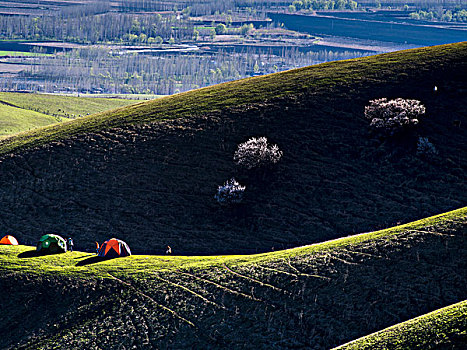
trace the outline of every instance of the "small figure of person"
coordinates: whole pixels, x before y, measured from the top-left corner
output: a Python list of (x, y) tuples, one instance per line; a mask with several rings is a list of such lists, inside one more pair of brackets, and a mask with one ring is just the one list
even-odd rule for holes
[(73, 249), (74, 243), (71, 237), (69, 237), (67, 241), (68, 249), (71, 252), (73, 252)]
[(95, 240), (96, 248), (96, 254), (100, 253), (99, 252), (99, 249), (100, 247), (98, 242), (96, 241)]
[(172, 254), (172, 250), (170, 246), (167, 246), (166, 253), (166, 255), (171, 255)]

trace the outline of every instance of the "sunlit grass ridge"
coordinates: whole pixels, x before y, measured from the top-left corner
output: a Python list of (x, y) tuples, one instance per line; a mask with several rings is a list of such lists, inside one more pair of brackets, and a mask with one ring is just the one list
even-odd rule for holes
[(369, 335), (338, 347), (332, 350), (390, 349), (430, 349), (435, 347), (439, 348), (451, 348), (452, 340), (458, 337), (467, 337), (467, 300), (461, 302), (432, 312), (396, 325)]
[(225, 264), (244, 265), (282, 260), (297, 256), (304, 256), (356, 245), (375, 240), (385, 239), (386, 240), (397, 239), (399, 234), (437, 224), (441, 224), (456, 219), (467, 217), (467, 206), (460, 209), (391, 228), (382, 230), (354, 235), (324, 242), (301, 247), (268, 253), (249, 255), (203, 256), (166, 256), (134, 255), (129, 257), (102, 261), (95, 265), (76, 267), (76, 259), (90, 257), (96, 255), (91, 253), (77, 252), (26, 259), (17, 259), (16, 254), (35, 249), (27, 246), (12, 247), (6, 246), (0, 246), (1, 259), (7, 259), (3, 265), (3, 269), (20, 271), (24, 273), (46, 273), (108, 278), (107, 272), (113, 272), (135, 274), (144, 274), (153, 270), (170, 270), (208, 268)]
[[(44, 334), (27, 339), (16, 335), (16, 327), (6, 339), (10, 342), (21, 339), (22, 349), (52, 348), (78, 349), (99, 347), (113, 348), (113, 343), (135, 344), (143, 349), (148, 343), (157, 348), (165, 347), (170, 341), (177, 348), (232, 348), (263, 347), (280, 341), (279, 329), (285, 333), (284, 339), (304, 348), (329, 348), (462, 300), (465, 294), (455, 286), (463, 281), (462, 250), (458, 249), (465, 243), (466, 207), (458, 210), (388, 229), (287, 250), (255, 255), (205, 256), (161, 256), (139, 255), (98, 262), (92, 253), (77, 252), (38, 257), (25, 257), (34, 247), (0, 247), (0, 286), (10, 293), (9, 304), (4, 306), (9, 324), (16, 325), (20, 316), (29, 306), (19, 303), (26, 298), (36, 304), (43, 302), (44, 295), (49, 295), (62, 302), (47, 307), (60, 315), (30, 312), (26, 319), (40, 318), (30, 328), (44, 327)], [(402, 348), (448, 348), (464, 339), (466, 307), (464, 302), (370, 335), (343, 348)], [(121, 326), (131, 316), (132, 323)], [(145, 331), (145, 324), (155, 327)], [(109, 334), (103, 341), (101, 334)], [(157, 337), (151, 332), (157, 328)], [(131, 331), (133, 337), (124, 337)]]

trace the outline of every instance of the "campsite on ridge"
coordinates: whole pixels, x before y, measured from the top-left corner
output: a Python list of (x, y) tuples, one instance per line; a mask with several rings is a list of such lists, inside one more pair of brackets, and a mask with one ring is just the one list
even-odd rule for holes
[(78, 263), (95, 257), (94, 253), (75, 252), (42, 257), (18, 258), (18, 253), (23, 254), (35, 248), (26, 246), (0, 246), (0, 290), (10, 296), (4, 302), (0, 320), (0, 327), (9, 327), (10, 331), (2, 335), (2, 348), (23, 349), (51, 348), (70, 349), (114, 349), (116, 344), (127, 349), (133, 347), (142, 349), (163, 348), (261, 348), (265, 347), (327, 349), (444, 307), (449, 307), (427, 317), (398, 325), (382, 339), (375, 335), (356, 340), (356, 349), (370, 343), (371, 349), (397, 344), (396, 350), (414, 347), (444, 349), (462, 348), (466, 340), (465, 301), (465, 287), (467, 279), (466, 252), (467, 212), (465, 208), (386, 230), (284, 251), (255, 255), (178, 257), (135, 255), (83, 265)]

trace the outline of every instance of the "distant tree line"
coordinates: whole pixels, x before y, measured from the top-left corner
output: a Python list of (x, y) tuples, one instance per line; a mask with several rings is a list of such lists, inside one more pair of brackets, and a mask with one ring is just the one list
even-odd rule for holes
[(457, 6), (461, 5), (465, 6), (465, 0), (359, 0), (358, 2), (361, 6), (372, 7), (396, 7), (401, 8), (405, 6), (405, 5), (409, 5), (418, 9), (424, 9), (436, 7), (449, 8), (453, 8)]
[(289, 11), (292, 12), (302, 10), (345, 10), (343, 9), (355, 10), (359, 4), (355, 1), (351, 0), (294, 0), (288, 7)]
[(107, 13), (112, 10), (111, 2), (107, 0), (101, 0), (99, 1), (91, 2), (68, 6), (61, 6), (58, 13), (62, 17), (68, 18), (72, 18), (86, 16), (90, 16), (94, 15)]
[(410, 18), (418, 20), (438, 21), (453, 22), (467, 22), (467, 10), (465, 9), (457, 8), (453, 10), (439, 9), (425, 10), (421, 10), (414, 12), (410, 13)]
[(371, 54), (353, 51), (334, 51), (326, 50), (304, 53), (295, 48), (284, 48), (280, 54), (274, 54), (268, 50), (246, 49), (240, 52), (229, 53), (221, 51), (216, 53), (187, 53), (167, 54), (155, 56), (140, 54), (116, 54), (107, 49), (94, 48), (90, 49), (76, 49), (62, 55), (48, 56), (36, 58), (17, 58), (15, 62), (27, 65), (27, 69), (16, 78), (0, 80), (0, 90), (22, 90), (46, 92), (136, 93), (171, 94), (250, 76), (286, 70), (332, 60), (351, 58)]
[(4, 39), (15, 39), (13, 38), (40, 40), (48, 39), (91, 44), (107, 42), (156, 42), (156, 38), (161, 38), (168, 41), (172, 38), (176, 41), (191, 40), (193, 36), (193, 24), (186, 20), (174, 15), (164, 17), (159, 14), (153, 15), (141, 15), (110, 13), (89, 16), (85, 15), (71, 17), (67, 14), (40, 17), (26, 16), (0, 16), (0, 37)]
[(180, 11), (184, 9), (194, 16), (210, 15), (216, 13), (231, 13), (237, 11), (252, 12), (257, 10), (260, 11), (265, 11), (270, 10), (273, 8), (284, 7), (285, 0), (205, 0), (201, 1), (197, 0), (176, 0), (172, 1), (150, 0), (120, 0), (116, 1), (119, 11), (123, 12), (146, 11)]

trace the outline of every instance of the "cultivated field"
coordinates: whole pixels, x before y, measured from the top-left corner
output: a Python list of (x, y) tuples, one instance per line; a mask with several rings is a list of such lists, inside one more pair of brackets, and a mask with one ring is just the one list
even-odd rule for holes
[(297, 15), (277, 13), (270, 13), (270, 17), (275, 21), (283, 22), (288, 29), (295, 30), (312, 34), (328, 35), (342, 37), (350, 37), (369, 40), (376, 40), (384, 42), (389, 42), (404, 43), (410, 45), (436, 45), (464, 41), (467, 39), (466, 30), (457, 29), (441, 28), (434, 26), (395, 23), (387, 21), (373, 21), (358, 19), (351, 19), (323, 16)]
[(19, 93), (10, 93), (0, 92), (0, 136), (6, 136), (15, 134), (20, 132), (29, 131), (41, 127), (81, 117), (89, 114), (96, 113), (136, 103), (139, 101), (129, 99), (107, 98), (89, 98)]

